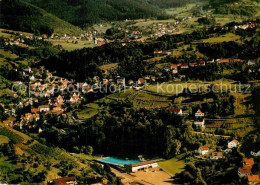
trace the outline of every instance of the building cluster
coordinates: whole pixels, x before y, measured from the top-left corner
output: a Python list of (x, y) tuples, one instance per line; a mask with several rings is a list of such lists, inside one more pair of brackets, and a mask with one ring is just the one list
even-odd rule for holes
[(241, 177), (247, 177), (248, 181), (248, 184), (253, 185), (255, 185), (260, 184), (260, 178), (259, 174), (253, 174), (252, 172), (252, 168), (254, 164), (255, 163), (253, 158), (243, 158), (243, 166), (238, 169), (238, 175)]

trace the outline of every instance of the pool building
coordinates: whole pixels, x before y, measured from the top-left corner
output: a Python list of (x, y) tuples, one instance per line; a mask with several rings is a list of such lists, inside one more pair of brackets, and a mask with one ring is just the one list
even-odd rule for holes
[(108, 158), (104, 158), (102, 159), (96, 161), (100, 163), (104, 163), (109, 164), (115, 167), (124, 167), (126, 171), (131, 172), (136, 172), (140, 170), (145, 170), (145, 169), (158, 167), (158, 163), (154, 161), (149, 161), (131, 160), (127, 160), (119, 159), (111, 157), (106, 157)]
[(131, 164), (125, 166), (127, 171), (134, 172), (141, 171), (139, 170), (144, 170), (150, 168), (154, 168), (158, 167), (158, 163), (154, 161), (145, 161), (143, 162)]

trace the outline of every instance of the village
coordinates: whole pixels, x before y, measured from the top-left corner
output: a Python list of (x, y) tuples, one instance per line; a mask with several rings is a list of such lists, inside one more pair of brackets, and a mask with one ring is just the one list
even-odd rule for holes
[[(138, 101), (143, 102), (152, 102), (150, 106), (139, 107), (135, 105), (131, 105), (139, 111), (144, 109), (157, 111), (164, 110), (172, 117), (184, 124), (179, 127), (187, 129), (199, 141), (193, 144), (196, 148), (190, 149), (185, 147), (170, 157), (173, 159), (162, 159), (156, 156), (138, 156), (136, 160), (120, 159), (111, 155), (92, 156), (93, 148), (89, 155), (91, 159), (76, 158), (83, 164), (87, 161), (105, 169), (108, 165), (114, 174), (126, 184), (130, 183), (153, 184), (153, 180), (160, 184), (168, 181), (172, 184), (174, 175), (182, 172), (187, 165), (204, 163), (217, 165), (226, 162), (229, 166), (228, 172), (235, 170), (238, 177), (251, 185), (260, 184), (260, 178), (255, 169), (260, 153), (257, 146), (246, 153), (240, 151), (245, 142), (242, 136), (224, 128), (222, 122), (234, 119), (238, 120), (245, 117), (246, 126), (241, 129), (251, 128), (253, 124), (247, 120), (253, 115), (251, 105), (244, 105), (243, 114), (235, 114), (235, 105), (240, 107), (239, 102), (246, 104), (250, 93), (241, 90), (236, 97), (230, 93), (231, 89), (222, 92), (208, 92), (208, 98), (205, 88), (203, 92), (195, 84), (195, 91), (188, 87), (183, 86), (179, 92), (168, 92), (166, 85), (170, 84), (176, 88), (183, 83), (202, 83), (207, 88), (215, 85), (216, 81), (201, 79), (193, 80), (193, 76), (202, 71), (210, 76), (211, 72), (206, 69), (227, 68), (223, 73), (227, 73), (227, 69), (243, 69), (248, 74), (253, 75), (252, 79), (244, 80), (250, 85), (254, 84), (260, 69), (259, 64), (260, 60), (259, 56), (246, 59), (234, 57), (204, 58), (173, 58), (176, 50), (159, 47), (151, 51), (150, 55), (143, 58), (149, 67), (145, 67), (145, 75), (137, 74), (130, 78), (119, 74), (120, 64), (111, 62), (116, 68), (105, 68), (110, 64), (98, 66), (103, 75), (89, 77), (82, 81), (60, 75), (56, 70), (50, 70), (46, 67), (38, 64), (37, 57), (26, 59), (28, 65), (16, 65), (20, 58), (13, 61), (9, 59), (5, 61), (11, 68), (9, 73), (12, 78), (9, 83), (9, 92), (1, 96), (11, 101), (0, 102), (0, 107), (3, 111), (3, 126), (25, 133), (30, 133), (34, 138), (47, 133), (45, 126), (55, 123), (76, 128), (85, 125), (91, 125), (88, 119), (105, 114), (105, 111), (109, 112), (107, 118), (114, 113), (109, 105), (116, 106), (115, 110), (120, 112), (120, 98), (111, 98), (111, 96), (126, 96), (126, 103), (133, 104), (135, 103), (127, 101), (143, 93), (148, 97)], [(37, 48), (37, 46), (46, 45), (51, 47), (54, 42), (60, 41), (76, 45), (80, 42), (90, 42), (95, 47), (105, 48), (108, 44), (119, 43), (122, 48), (133, 43), (148, 43), (153, 39), (176, 34), (181, 26), (195, 17), (186, 17), (174, 22), (154, 23), (141, 28), (135, 26), (113, 25), (115, 30), (102, 32), (95, 30), (88, 31), (79, 35), (73, 34), (59, 34), (25, 35), (19, 32), (1, 31), (13, 36), (2, 38), (4, 48), (13, 52), (15, 48)], [(218, 26), (211, 28), (213, 32), (229, 31), (258, 29), (259, 23), (253, 22), (244, 22), (240, 24), (233, 24), (224, 27)], [(79, 184), (76, 177), (63, 174), (59, 176), (55, 175), (48, 179), (48, 184)], [(86, 149), (75, 146), (69, 155), (74, 156), (78, 153), (86, 153)], [(87, 118), (78, 116), (86, 109), (96, 109), (96, 114), (92, 115), (86, 110)], [(165, 167), (162, 162), (178, 158), (178, 161)], [(177, 172), (168, 171), (172, 166), (181, 163)], [(155, 106), (149, 96), (157, 97), (159, 106)], [(230, 81), (230, 87), (238, 84), (235, 78)], [(65, 52), (59, 44), (54, 45), (55, 49)], [(180, 149), (181, 142), (175, 139), (176, 144), (176, 148)], [(213, 112), (210, 107), (220, 107), (217, 111)], [(64, 135), (66, 129), (58, 132)], [(131, 19), (124, 22), (133, 24)], [(102, 134), (94, 137), (104, 138)], [(122, 111), (129, 109), (123, 106)], [(91, 108), (100, 105), (104, 107)], [(148, 62), (154, 59), (153, 63)], [(8, 71), (7, 66), (4, 70)]]

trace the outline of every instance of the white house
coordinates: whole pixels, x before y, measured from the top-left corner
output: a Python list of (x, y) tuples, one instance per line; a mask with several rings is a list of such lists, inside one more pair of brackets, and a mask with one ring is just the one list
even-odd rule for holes
[(48, 105), (42, 105), (38, 107), (40, 111), (41, 112), (45, 112), (50, 111), (50, 109)]
[(260, 151), (257, 152), (251, 151), (251, 155), (256, 157), (259, 156), (260, 156)]
[(233, 148), (238, 147), (239, 143), (238, 141), (234, 139), (233, 141), (232, 139), (232, 141), (228, 143), (228, 148)]
[(126, 165), (126, 169), (127, 169), (132, 172), (136, 172), (140, 170), (145, 170), (145, 169), (158, 167), (158, 163), (154, 161), (144, 161), (146, 162), (142, 162), (133, 164)]
[(203, 146), (202, 146), (198, 149), (198, 153), (201, 155), (204, 155), (209, 153), (209, 148), (205, 145)]
[(195, 114), (195, 117), (204, 117), (204, 113), (199, 109), (198, 110)]
[(205, 119), (204, 118), (201, 120), (196, 120), (194, 121), (194, 125), (198, 128), (205, 128)]
[(33, 74), (30, 78), (31, 81), (35, 80), (35, 78)]

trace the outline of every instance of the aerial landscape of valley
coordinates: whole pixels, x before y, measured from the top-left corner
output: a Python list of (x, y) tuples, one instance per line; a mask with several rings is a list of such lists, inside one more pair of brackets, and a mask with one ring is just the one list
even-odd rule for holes
[(260, 185), (260, 0), (60, 0), (0, 0), (0, 184), (80, 185), (163, 185), (178, 184), (231, 185), (241, 184)]

